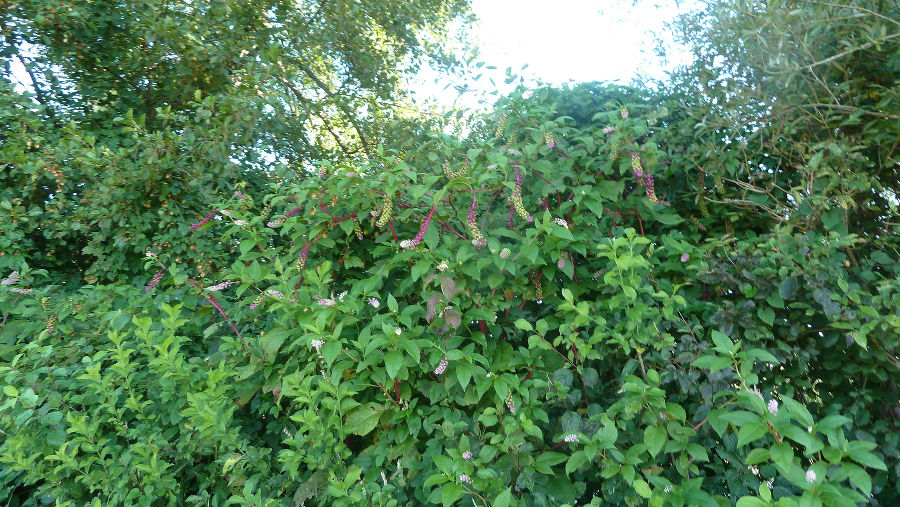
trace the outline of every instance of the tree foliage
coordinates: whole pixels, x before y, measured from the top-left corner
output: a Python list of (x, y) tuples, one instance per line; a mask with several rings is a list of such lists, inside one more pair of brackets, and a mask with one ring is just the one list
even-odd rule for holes
[[(517, 91), (472, 125), (466, 138), (444, 133), (440, 124), (355, 114), (385, 81), (376, 74), (358, 78), (356, 92), (319, 92), (318, 102), (343, 129), (332, 144), (301, 150), (288, 134), (325, 133), (326, 124), (298, 121), (286, 111), (297, 95), (255, 96), (242, 84), (217, 92), (188, 82), (166, 83), (174, 101), (151, 114), (120, 113), (126, 131), (88, 137), (88, 118), (47, 126), (73, 111), (59, 99), (40, 108), (9, 92), (2, 97), (4, 177), (18, 183), (1, 194), (5, 278), (0, 287), (0, 379), (0, 486), (12, 502), (303, 505), (403, 504), (550, 505), (893, 505), (900, 497), (900, 406), (897, 383), (900, 310), (896, 229), (899, 48), (895, 37), (900, 11), (877, 2), (747, 2), (713, 2), (678, 24), (692, 39), (697, 61), (654, 89), (595, 84)], [(278, 90), (282, 70), (316, 89), (299, 59), (260, 67), (257, 90)], [(50, 163), (72, 182), (71, 193), (95, 190), (95, 198), (69, 206), (48, 197)], [(40, 34), (44, 25), (17, 11), (17, 25)], [(379, 58), (379, 44), (361, 43), (358, 58)], [(419, 23), (445, 19), (446, 11), (424, 3), (428, 14)], [(85, 269), (103, 282), (83, 284), (71, 275)], [(274, 162), (252, 144), (265, 137)], [(101, 220), (115, 214), (122, 222), (102, 231)], [(328, 6), (344, 16), (355, 2)], [(194, 87), (177, 106), (178, 86)], [(349, 52), (338, 69), (355, 68)], [(237, 33), (235, 51), (248, 42)], [(134, 196), (164, 196), (139, 203)]]

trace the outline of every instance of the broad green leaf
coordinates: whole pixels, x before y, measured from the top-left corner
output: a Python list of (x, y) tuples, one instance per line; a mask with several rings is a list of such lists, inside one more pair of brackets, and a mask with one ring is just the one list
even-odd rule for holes
[(403, 365), (403, 355), (401, 351), (394, 350), (386, 353), (384, 357), (385, 369), (390, 379), (391, 378), (396, 378), (396, 375)]
[(344, 428), (347, 432), (359, 435), (365, 435), (371, 432), (378, 424), (381, 413), (381, 407), (374, 403), (369, 403), (357, 407), (347, 414)]
[(649, 486), (645, 481), (641, 479), (637, 479), (632, 482), (632, 486), (637, 494), (644, 498), (650, 498), (652, 493)]
[(655, 457), (662, 449), (666, 442), (667, 436), (665, 428), (658, 426), (649, 426), (645, 428), (644, 435), (644, 442), (647, 447), (648, 452)]

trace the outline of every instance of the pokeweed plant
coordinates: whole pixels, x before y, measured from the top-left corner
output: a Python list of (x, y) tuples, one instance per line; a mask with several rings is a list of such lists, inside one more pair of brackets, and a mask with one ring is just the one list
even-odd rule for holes
[[(847, 250), (864, 240), (852, 234), (791, 223), (747, 230), (729, 222), (729, 207), (689, 221), (696, 192), (683, 184), (685, 168), (663, 163), (684, 139), (665, 136), (668, 110), (625, 89), (608, 89), (609, 98), (589, 121), (560, 115), (556, 90), (536, 90), (532, 100), (510, 99), (500, 104), (496, 125), (487, 120), (465, 141), (440, 133), (379, 150), (369, 164), (322, 164), (303, 179), (284, 178), (262, 194), (229, 196), (182, 228), (186, 241), (201, 233), (229, 246), (230, 264), (204, 280), (153, 254), (146, 259), (147, 284), (85, 287), (76, 297), (54, 297), (57, 287), (40, 285), (41, 272), (21, 263), (0, 290), (4, 308), (0, 464), (8, 494), (27, 489), (34, 499), (67, 503), (191, 503), (273, 505), (443, 504), (508, 505), (839, 505), (891, 499), (897, 440), (891, 421), (864, 417), (881, 400), (865, 384), (890, 385), (898, 322), (896, 271), (876, 249), (846, 269)], [(836, 340), (843, 340), (839, 356), (850, 386), (826, 377), (818, 360), (833, 366)], [(847, 407), (848, 391), (860, 397)]]

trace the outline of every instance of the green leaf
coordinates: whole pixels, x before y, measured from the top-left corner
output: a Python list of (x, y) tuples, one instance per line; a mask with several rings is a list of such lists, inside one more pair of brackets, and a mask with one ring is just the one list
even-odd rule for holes
[(507, 488), (502, 492), (494, 499), (493, 503), (493, 507), (507, 507), (511, 504), (512, 500), (511, 488)]
[(645, 481), (641, 479), (637, 479), (632, 482), (632, 486), (637, 494), (644, 498), (650, 498), (652, 493), (649, 485)]
[(752, 422), (742, 425), (738, 432), (738, 447), (744, 446), (761, 438), (768, 433), (768, 428), (764, 423)]
[(736, 507), (765, 507), (768, 505), (767, 502), (758, 497), (754, 496), (744, 496), (737, 500)]
[(457, 363), (456, 362), (455, 370), (457, 379), (463, 391), (465, 391), (470, 381), (472, 376), (471, 369), (471, 365), (466, 362), (462, 361)]
[(394, 350), (386, 353), (384, 357), (385, 367), (388, 376), (393, 379), (403, 365), (403, 355), (401, 351)]
[(871, 495), (872, 485), (872, 481), (870, 476), (863, 468), (851, 463), (843, 463), (841, 466), (843, 470), (848, 476), (850, 480), (863, 494), (867, 496)]
[(273, 329), (265, 333), (259, 340), (260, 346), (265, 354), (265, 355), (270, 357), (275, 355), (287, 337), (290, 333), (289, 329), (281, 327)]
[(565, 469), (567, 475), (571, 475), (575, 471), (582, 465), (588, 461), (588, 455), (583, 451), (576, 451), (571, 455), (567, 461)]
[(809, 411), (805, 406), (786, 396), (782, 396), (782, 403), (791, 415), (798, 419), (806, 426), (813, 426), (814, 422), (813, 418)]
[(731, 351), (734, 347), (734, 343), (730, 340), (728, 336), (721, 332), (717, 330), (712, 330), (711, 335), (714, 344), (720, 349), (724, 352)]
[(3, 393), (7, 396), (13, 398), (15, 398), (19, 396), (19, 392), (18, 391), (15, 387), (10, 385), (7, 385), (3, 387)]
[(446, 483), (442, 488), (442, 492), (441, 497), (443, 505), (447, 506), (451, 505), (461, 497), (463, 493), (463, 489), (461, 485), (454, 483)]
[(411, 269), (411, 276), (412, 280), (418, 280), (420, 277), (431, 269), (431, 262), (426, 259), (422, 259), (415, 263)]
[(365, 435), (371, 432), (378, 424), (381, 413), (381, 407), (375, 403), (370, 403), (355, 408), (347, 414), (344, 430), (348, 432), (359, 435)]
[(897, 261), (889, 255), (882, 251), (874, 251), (870, 257), (873, 261), (883, 265), (894, 265)]
[(851, 459), (864, 466), (875, 469), (885, 471), (887, 470), (885, 463), (875, 455), (869, 452), (852, 451), (851, 449), (850, 456)]
[(753, 465), (765, 462), (770, 460), (770, 450), (766, 448), (756, 448), (750, 451), (744, 461), (744, 465)]
[(774, 310), (768, 307), (762, 307), (762, 306), (758, 308), (757, 313), (758, 317), (764, 322), (770, 326), (772, 326), (774, 322), (775, 314)]
[(540, 472), (549, 475), (553, 475), (553, 471), (551, 467), (567, 460), (566, 455), (557, 452), (549, 451), (540, 454), (535, 461), (535, 469)]
[(713, 409), (708, 412), (707, 419), (712, 427), (720, 437), (721, 437), (726, 429), (727, 429), (729, 421), (729, 411), (726, 409)]
[(529, 331), (529, 332), (533, 330), (532, 324), (526, 320), (521, 318), (514, 321), (514, 326), (519, 329), (525, 331)]
[(390, 311), (394, 313), (398, 312), (399, 309), (398, 304), (396, 300), (392, 294), (389, 294), (387, 300), (387, 304)]
[(797, 289), (798, 285), (796, 277), (789, 277), (784, 279), (781, 283), (779, 287), (779, 294), (782, 300), (786, 301), (791, 299)]
[(648, 426), (644, 432), (644, 442), (647, 447), (648, 452), (655, 457), (662, 449), (667, 439), (666, 429), (661, 426)]
[(788, 470), (791, 466), (794, 455), (793, 450), (789, 444), (785, 442), (777, 443), (769, 448), (772, 461), (783, 470)]

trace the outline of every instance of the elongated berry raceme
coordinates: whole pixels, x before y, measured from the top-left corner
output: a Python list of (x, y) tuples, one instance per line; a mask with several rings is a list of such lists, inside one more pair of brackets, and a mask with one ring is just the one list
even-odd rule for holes
[(207, 286), (207, 290), (212, 291), (220, 291), (228, 287), (233, 284), (233, 282), (229, 280), (230, 281), (225, 281), (215, 285), (208, 287)]
[(165, 271), (165, 269), (160, 269), (154, 276), (150, 283), (145, 287), (145, 293), (151, 291), (159, 282), (162, 278)]
[(486, 241), (482, 234), (477, 226), (476, 219), (477, 201), (474, 191), (473, 193), (473, 199), (468, 212), (466, 223), (472, 235), (472, 243), (477, 249), (486, 245)]
[(390, 195), (386, 195), (383, 207), (376, 225), (380, 228), (385, 226), (391, 218), (392, 212), (392, 198)]
[(308, 242), (302, 249), (298, 257), (298, 270), (304, 270), (309, 251), (310, 245)]
[(638, 153), (634, 152), (633, 151), (631, 161), (631, 166), (639, 184), (643, 184), (642, 178), (644, 173), (643, 172), (640, 157)]
[(273, 221), (268, 222), (267, 225), (269, 227), (275, 227), (279, 226), (285, 222), (289, 218), (293, 216), (302, 211), (302, 207), (297, 207), (290, 211), (282, 217), (279, 218)]
[(522, 218), (528, 222), (533, 222), (533, 217), (525, 210), (521, 195), (522, 183), (523, 178), (518, 166), (514, 166), (515, 178), (515, 184), (513, 193), (510, 199), (517, 214)]
[(256, 309), (259, 304), (265, 299), (266, 295), (266, 293), (261, 293), (250, 305), (250, 309)]
[(202, 220), (197, 223), (191, 225), (190, 228), (192, 230), (196, 230), (198, 229), (207, 223), (218, 213), (219, 209), (214, 209), (208, 213)]
[(401, 242), (401, 246), (405, 248), (415, 248), (422, 240), (429, 227), (436, 207), (432, 205), (427, 214), (421, 226), (419, 231), (413, 240), (409, 240)]

